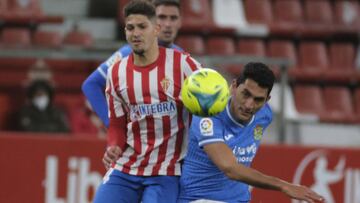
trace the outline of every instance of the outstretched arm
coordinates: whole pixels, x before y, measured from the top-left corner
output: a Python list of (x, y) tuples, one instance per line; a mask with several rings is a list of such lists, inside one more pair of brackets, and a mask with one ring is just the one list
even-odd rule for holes
[(275, 177), (266, 175), (254, 169), (250, 168), (238, 163), (230, 148), (224, 143), (220, 142), (211, 143), (204, 146), (204, 150), (213, 162), (225, 175), (231, 179), (244, 182), (250, 185), (261, 188), (280, 191), (292, 198), (305, 201), (310, 203), (319, 202), (323, 202), (324, 198), (314, 192), (308, 188), (304, 186), (299, 185), (295, 185)]

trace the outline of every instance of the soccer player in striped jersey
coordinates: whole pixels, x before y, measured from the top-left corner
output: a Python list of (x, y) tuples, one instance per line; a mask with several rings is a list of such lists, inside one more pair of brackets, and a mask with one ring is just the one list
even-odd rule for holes
[[(132, 49), (130, 45), (126, 44), (118, 50), (108, 59), (99, 66), (84, 82), (82, 86), (82, 90), (92, 107), (95, 112), (103, 122), (106, 127), (108, 127), (109, 123), (107, 102), (105, 96), (106, 77), (109, 67), (111, 66), (122, 58), (127, 56), (131, 53)], [(181, 48), (173, 43), (179, 29), (181, 25), (180, 6), (178, 0), (154, 0), (153, 2), (156, 8), (157, 22), (160, 26), (161, 30), (159, 35), (158, 40), (159, 45), (169, 48), (172, 48), (178, 50), (183, 51)]]
[(169, 203), (176, 202), (179, 185), (178, 181), (181, 174), (180, 162), (186, 153), (189, 118), (189, 114), (183, 105), (180, 96), (180, 90), (184, 80), (194, 71), (201, 68), (200, 64), (189, 56), (173, 49), (158, 47), (157, 38), (161, 28), (156, 22), (155, 9), (152, 4), (144, 0), (135, 0), (126, 5), (124, 10), (126, 39), (132, 48), (133, 52), (110, 67), (108, 71), (106, 91), (110, 115), (110, 122), (108, 132), (108, 150), (117, 149), (117, 161), (109, 169), (95, 195), (94, 203), (111, 202), (144, 202)]
[(232, 82), (231, 89), (231, 98), (225, 110), (214, 117), (204, 118), (193, 116), (192, 122), (189, 132), (189, 139), (188, 152), (184, 161), (182, 175), (180, 181), (180, 191), (178, 203), (199, 202), (222, 202), (233, 203), (237, 202), (246, 203), (250, 201), (251, 197), (248, 184), (257, 187), (274, 190), (281, 191), (290, 197), (312, 203), (318, 201), (322, 201), (323, 198), (305, 186), (295, 185), (274, 177), (268, 176), (260, 172), (250, 168), (250, 166), (256, 154), (258, 148), (264, 131), (272, 121), (272, 112), (267, 102), (270, 98), (270, 94), (274, 81), (274, 76), (271, 70), (265, 65), (261, 63), (250, 63), (245, 66), (244, 71), (237, 79)]

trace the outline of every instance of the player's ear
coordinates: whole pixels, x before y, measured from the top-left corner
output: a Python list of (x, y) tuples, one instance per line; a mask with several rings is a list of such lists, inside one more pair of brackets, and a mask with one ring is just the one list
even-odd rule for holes
[(158, 35), (159, 35), (160, 31), (161, 27), (160, 29), (160, 24), (156, 23), (154, 24), (155, 28), (154, 31), (155, 29), (155, 34)]
[(268, 95), (267, 99), (266, 100), (267, 103), (271, 98), (271, 95)]
[(233, 95), (234, 95), (237, 88), (236, 79), (234, 79), (231, 84), (230, 87), (230, 94)]

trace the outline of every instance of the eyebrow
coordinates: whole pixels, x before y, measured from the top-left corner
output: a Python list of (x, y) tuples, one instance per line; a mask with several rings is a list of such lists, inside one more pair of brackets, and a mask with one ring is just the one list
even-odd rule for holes
[(265, 97), (261, 96), (254, 96), (254, 94), (246, 88), (244, 88), (244, 92), (245, 91), (249, 94), (255, 99), (253, 100), (265, 100), (266, 99), (266, 95)]

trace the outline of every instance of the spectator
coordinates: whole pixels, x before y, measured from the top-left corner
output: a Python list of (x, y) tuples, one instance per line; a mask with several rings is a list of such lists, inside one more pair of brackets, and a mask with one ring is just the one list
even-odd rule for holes
[(53, 98), (53, 89), (47, 81), (43, 80), (33, 80), (30, 84), (27, 90), (27, 96), (28, 102), (21, 109), (17, 118), (18, 130), (32, 132), (69, 132), (68, 123), (64, 113), (52, 104)]

